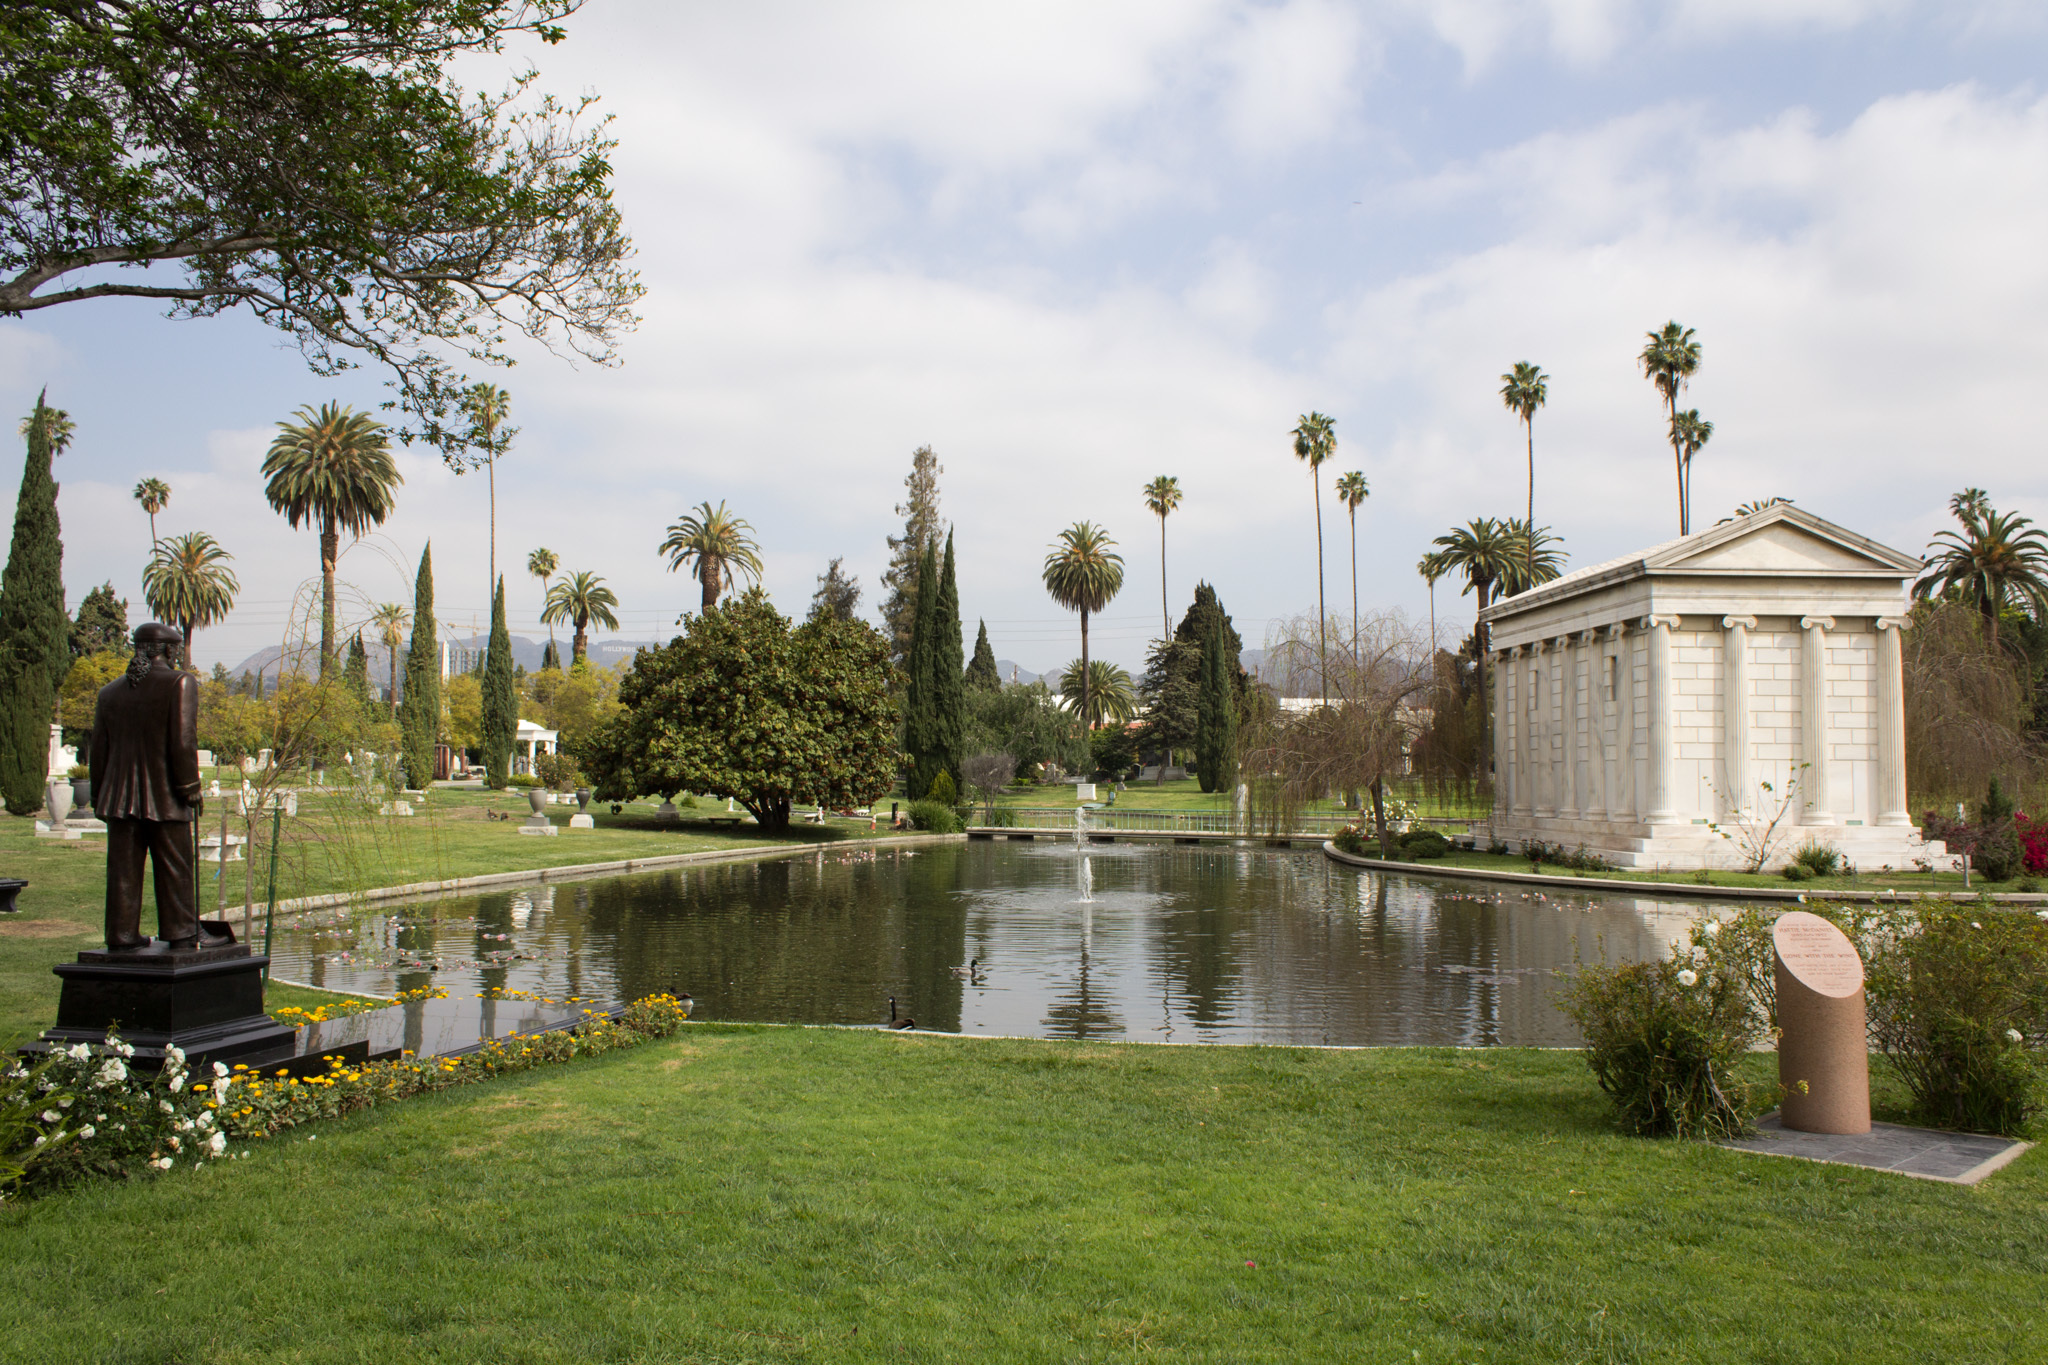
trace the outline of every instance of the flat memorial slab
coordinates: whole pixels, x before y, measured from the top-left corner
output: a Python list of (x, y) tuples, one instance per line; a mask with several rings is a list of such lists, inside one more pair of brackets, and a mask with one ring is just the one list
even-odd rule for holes
[(1836, 1135), (1800, 1132), (1783, 1128), (1777, 1112), (1757, 1120), (1758, 1135), (1725, 1141), (1719, 1145), (1743, 1151), (1870, 1168), (1944, 1182), (1974, 1185), (2015, 1159), (2033, 1144), (2022, 1141), (1987, 1135), (1959, 1133), (1874, 1122), (1868, 1134)]

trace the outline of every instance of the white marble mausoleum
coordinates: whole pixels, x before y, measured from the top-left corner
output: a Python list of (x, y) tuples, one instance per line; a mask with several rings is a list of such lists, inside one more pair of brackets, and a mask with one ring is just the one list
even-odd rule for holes
[(1942, 848), (1924, 843), (1906, 808), (1901, 642), (1910, 585), (1922, 562), (1784, 503), (1629, 556), (1580, 570), (1487, 607), (1494, 687), (1495, 800), (1490, 833), (1518, 850), (1529, 839), (1599, 852), (1621, 867), (1732, 867), (1743, 862), (1741, 830), (1770, 820), (1790, 792), (1772, 867), (1809, 839), (1834, 846), (1861, 869), (1904, 868)]

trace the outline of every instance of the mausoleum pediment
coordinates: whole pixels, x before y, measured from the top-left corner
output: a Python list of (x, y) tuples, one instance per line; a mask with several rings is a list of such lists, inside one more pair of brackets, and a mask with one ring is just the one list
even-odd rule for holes
[(1647, 571), (1791, 575), (1810, 574), (1874, 574), (1892, 576), (1917, 573), (1920, 562), (1804, 512), (1782, 507), (1739, 519), (1680, 540), (1643, 556)]

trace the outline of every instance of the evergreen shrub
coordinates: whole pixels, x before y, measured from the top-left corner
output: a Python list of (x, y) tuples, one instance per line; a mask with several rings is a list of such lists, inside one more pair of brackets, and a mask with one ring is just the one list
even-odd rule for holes
[(908, 818), (916, 829), (932, 833), (949, 834), (961, 832), (963, 827), (952, 806), (944, 802), (927, 798), (911, 802), (907, 808)]
[(1399, 849), (1404, 857), (1419, 859), (1442, 858), (1450, 851), (1451, 841), (1442, 833), (1433, 829), (1412, 829), (1399, 837)]

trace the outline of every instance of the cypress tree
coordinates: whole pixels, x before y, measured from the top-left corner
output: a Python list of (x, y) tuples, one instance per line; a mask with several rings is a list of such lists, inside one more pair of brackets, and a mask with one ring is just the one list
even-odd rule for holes
[(371, 701), (367, 654), (360, 632), (352, 638), (344, 668), (343, 679), (351, 696), (366, 705)]
[(546, 671), (550, 669), (560, 670), (561, 666), (558, 649), (554, 640), (550, 639), (548, 643), (544, 648), (541, 670)]
[(1235, 672), (1226, 656), (1225, 632), (1220, 628), (1211, 631), (1205, 643), (1199, 675), (1200, 685), (1196, 731), (1196, 773), (1203, 793), (1211, 793), (1235, 786), (1236, 692)]
[(911, 760), (906, 786), (911, 800), (922, 799), (941, 765), (936, 758), (934, 653), (939, 582), (937, 544), (928, 540), (918, 561), (918, 580), (909, 653), (906, 660), (908, 676), (905, 697), (905, 751)]
[(951, 776), (956, 791), (961, 788), (960, 774), (965, 755), (966, 707), (962, 626), (960, 618), (953, 535), (949, 530), (935, 611), (934, 644), (932, 655), (934, 756), (941, 770)]
[(423, 551), (418, 571), (409, 646), (404, 668), (404, 680), (399, 714), (403, 760), (408, 786), (425, 791), (432, 780), (440, 717), (441, 671), (437, 624), (435, 620), (430, 541)]
[(995, 657), (987, 635), (985, 621), (980, 622), (975, 650), (966, 670), (965, 680), (968, 688), (992, 691), (999, 691), (1002, 684)]
[(28, 423), (27, 449), (8, 562), (0, 576), (0, 791), (10, 812), (27, 816), (44, 805), (50, 731), (58, 687), (71, 662), (71, 620), (65, 609), (61, 575), (62, 547), (52, 463), (60, 441), (68, 439), (68, 418), (39, 399)]
[(505, 611), (504, 584), (501, 576), (494, 593), (491, 629), (484, 668), (482, 692), (482, 738), (487, 785), (495, 790), (505, 788), (509, 776), (517, 722), (517, 699), (514, 685), (512, 651)]

